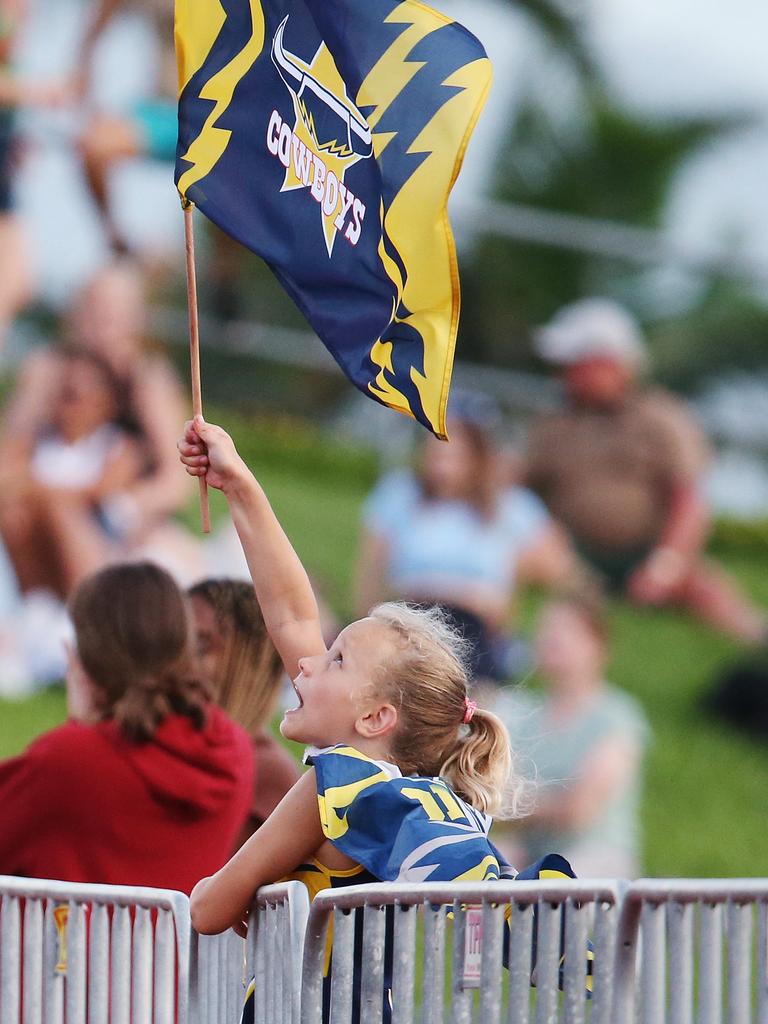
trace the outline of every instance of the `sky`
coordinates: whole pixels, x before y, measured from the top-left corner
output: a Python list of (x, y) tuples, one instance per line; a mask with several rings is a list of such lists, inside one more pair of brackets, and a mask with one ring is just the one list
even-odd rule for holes
[[(708, 250), (717, 245), (739, 245), (746, 256), (761, 268), (768, 282), (768, 190), (765, 183), (768, 164), (768, 2), (761, 0), (570, 0), (570, 7), (579, 11), (585, 38), (616, 99), (636, 114), (660, 120), (688, 117), (720, 117), (734, 120), (734, 127), (724, 133), (713, 146), (704, 147), (681, 168), (669, 198), (666, 221), (670, 234), (683, 244)], [(553, 102), (569, 107), (568, 80), (528, 21), (507, 0), (440, 0), (438, 6), (467, 25), (484, 41), (495, 66), (495, 90), (490, 99), (485, 122), (480, 121), (477, 149), (483, 148), (510, 115), (518, 92), (538, 76), (556, 92)], [(469, 179), (487, 162), (484, 155), (468, 168)]]
[(669, 201), (668, 222), (672, 231), (687, 242), (704, 246), (718, 240), (736, 244), (764, 270), (768, 281), (768, 192), (765, 175), (768, 168), (768, 61), (765, 54), (768, 37), (768, 3), (763, 0), (674, 0), (646, 3), (635, 0), (590, 0), (590, 37), (617, 95), (638, 112), (658, 117), (715, 115), (738, 119), (743, 123), (693, 158), (681, 172)]
[(638, 0), (588, 0), (589, 35), (619, 93), (640, 110), (666, 115), (677, 112), (685, 114), (750, 111), (768, 120), (768, 63), (765, 58), (768, 35), (768, 5), (762, 0), (668, 0), (649, 3)]

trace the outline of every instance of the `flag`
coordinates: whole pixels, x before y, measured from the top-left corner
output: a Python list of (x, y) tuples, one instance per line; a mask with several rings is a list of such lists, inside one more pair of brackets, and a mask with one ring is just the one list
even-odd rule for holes
[(365, 394), (420, 421), (438, 436), (445, 436), (445, 416), (459, 316), (459, 277), (446, 205), (469, 138), (490, 86), (490, 63), (480, 42), (458, 23), (415, 0), (176, 0), (175, 28), (180, 90), (176, 183), (182, 199), (193, 203), (211, 220), (266, 261), (351, 381)]

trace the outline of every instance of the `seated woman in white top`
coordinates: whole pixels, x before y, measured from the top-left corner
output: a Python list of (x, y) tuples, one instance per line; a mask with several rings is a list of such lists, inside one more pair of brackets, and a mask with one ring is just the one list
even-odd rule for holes
[[(120, 396), (120, 411), (116, 422), (133, 438), (141, 453), (140, 472), (100, 501), (100, 519), (116, 558), (154, 561), (168, 570), (183, 587), (204, 574), (202, 546), (174, 517), (188, 503), (191, 481), (178, 471), (176, 440), (186, 404), (175, 370), (163, 353), (146, 338), (147, 304), (143, 276), (133, 262), (123, 259), (102, 269), (77, 296), (64, 326), (65, 335), (77, 348), (94, 353), (110, 369)], [(0, 422), (0, 474), (15, 494), (19, 484), (27, 475), (30, 453), (47, 429), (63, 375), (61, 345), (55, 344), (34, 349), (21, 365), (14, 389)], [(60, 550), (76, 550), (75, 556), (64, 556), (75, 572), (65, 571), (66, 580), (52, 588), (51, 582), (21, 582), (24, 590), (42, 587), (64, 593), (81, 577), (103, 565), (105, 533), (94, 530), (92, 520), (77, 513), (71, 521), (75, 527), (70, 531), (62, 522)], [(56, 506), (64, 516), (72, 509)]]
[[(134, 550), (185, 506), (192, 494), (188, 479), (179, 473), (175, 447), (180, 423), (184, 422), (186, 403), (176, 372), (166, 356), (146, 337), (147, 303), (144, 278), (137, 267), (126, 259), (104, 267), (77, 295), (63, 326), (63, 338), (79, 349), (86, 349), (110, 365), (121, 393), (120, 423), (136, 438), (144, 454), (141, 474), (105, 508), (112, 532)], [(31, 448), (46, 427), (62, 374), (59, 343), (36, 348), (24, 359), (0, 422), (0, 467), (4, 475), (12, 475), (18, 465), (26, 463)]]
[(142, 471), (142, 452), (135, 439), (119, 423), (122, 402), (120, 382), (106, 361), (90, 351), (66, 347), (59, 352), (60, 373), (45, 423), (24, 457), (15, 462), (3, 483), (0, 511), (0, 529), (22, 590), (45, 589), (64, 598), (81, 578), (102, 565), (112, 553), (113, 538), (102, 510), (105, 502), (134, 483)]
[(537, 497), (522, 487), (510, 487), (505, 480), (505, 463), (493, 440), (494, 411), (480, 396), (459, 396), (450, 410), (448, 444), (425, 436), (415, 470), (389, 473), (378, 484), (365, 504), (363, 536), (357, 571), (357, 613), (364, 614), (373, 604), (388, 597), (445, 606), (472, 644), (472, 669), (474, 677), (502, 681), (508, 674), (502, 637), (512, 609), (523, 561), (541, 578), (548, 574), (539, 568), (545, 564), (553, 581), (565, 578), (573, 565), (566, 542)]

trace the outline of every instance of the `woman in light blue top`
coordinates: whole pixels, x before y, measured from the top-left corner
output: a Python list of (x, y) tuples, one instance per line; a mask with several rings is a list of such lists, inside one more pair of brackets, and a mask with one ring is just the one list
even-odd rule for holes
[(378, 601), (390, 596), (418, 603), (443, 605), (473, 643), (475, 651), (473, 668), (475, 676), (501, 680), (507, 675), (498, 640), (511, 612), (521, 568), (528, 574), (561, 579), (570, 569), (570, 558), (566, 544), (539, 499), (523, 487), (510, 487), (504, 479), (506, 464), (494, 445), (491, 416), (483, 404), (465, 399), (454, 404), (449, 419), (450, 443), (425, 438), (414, 471), (391, 472), (380, 481), (365, 504), (363, 538), (357, 573), (357, 611), (362, 614)]

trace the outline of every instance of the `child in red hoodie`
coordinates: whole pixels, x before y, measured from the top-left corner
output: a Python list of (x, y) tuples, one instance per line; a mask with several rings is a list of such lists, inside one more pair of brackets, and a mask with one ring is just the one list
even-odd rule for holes
[(0, 873), (76, 881), (154, 886), (189, 892), (197, 879), (218, 869), (229, 856), (251, 806), (253, 778), (253, 755), (250, 737), (213, 704), (193, 671), (190, 617), (184, 597), (168, 574), (150, 563), (112, 566), (87, 578), (76, 590), (70, 606), (76, 637), (67, 679), (70, 721), (38, 738), (22, 755), (0, 764)]

